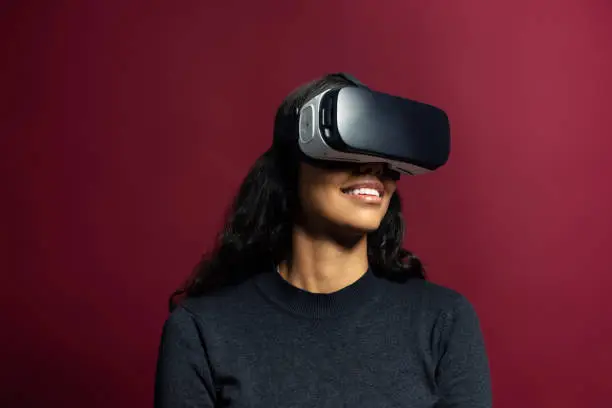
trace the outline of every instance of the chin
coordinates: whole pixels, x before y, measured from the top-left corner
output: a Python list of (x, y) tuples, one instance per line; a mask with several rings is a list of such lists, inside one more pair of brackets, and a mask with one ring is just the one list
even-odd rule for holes
[(382, 211), (372, 211), (371, 209), (366, 211), (356, 211), (352, 208), (346, 209), (335, 208), (334, 211), (322, 214), (322, 219), (325, 220), (323, 225), (327, 225), (333, 233), (342, 236), (352, 237), (351, 239), (363, 236), (375, 231), (380, 227), (384, 214)]
[(364, 226), (366, 225), (360, 225), (353, 227), (353, 229), (358, 231), (364, 235), (366, 235), (373, 232), (377, 230), (379, 226), (379, 224), (375, 225), (370, 225)]
[(348, 230), (350, 230), (363, 235), (368, 234), (377, 230), (380, 226), (381, 220), (377, 219), (369, 221), (363, 220), (342, 223), (344, 227)]

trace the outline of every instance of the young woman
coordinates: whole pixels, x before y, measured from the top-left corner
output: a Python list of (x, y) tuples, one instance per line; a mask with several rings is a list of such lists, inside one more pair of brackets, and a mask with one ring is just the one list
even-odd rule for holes
[[(271, 408), (331, 407), (370, 408), (386, 407), (427, 408), (432, 407), (491, 408), (491, 395), (488, 362), (477, 317), (469, 302), (455, 291), (427, 282), (419, 259), (401, 247), (404, 228), (396, 182), (398, 175), (381, 164), (343, 164), (296, 159), (295, 148), (276, 135), (274, 144), (253, 166), (241, 186), (215, 251), (203, 260), (185, 286), (171, 300), (172, 312), (164, 326), (159, 353), (155, 392), (156, 408), (234, 407)], [(275, 133), (286, 131), (278, 125), (280, 116), (299, 107), (325, 89), (352, 86), (343, 76), (329, 75), (295, 90), (280, 106)]]

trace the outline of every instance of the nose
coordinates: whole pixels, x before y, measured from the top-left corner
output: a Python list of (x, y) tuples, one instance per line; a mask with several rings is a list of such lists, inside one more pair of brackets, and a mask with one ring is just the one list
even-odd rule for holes
[(370, 174), (375, 176), (379, 176), (383, 175), (385, 169), (383, 164), (377, 163), (367, 163), (369, 164), (364, 164), (359, 167), (359, 172), (362, 174)]

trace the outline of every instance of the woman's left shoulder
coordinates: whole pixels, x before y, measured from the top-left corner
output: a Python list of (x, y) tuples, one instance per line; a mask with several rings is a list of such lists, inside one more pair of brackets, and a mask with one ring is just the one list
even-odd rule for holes
[(415, 304), (422, 310), (424, 308), (439, 312), (462, 312), (473, 313), (473, 306), (466, 296), (458, 290), (450, 287), (427, 280), (421, 279), (411, 279), (397, 286), (395, 291), (403, 300), (407, 300), (411, 303)]

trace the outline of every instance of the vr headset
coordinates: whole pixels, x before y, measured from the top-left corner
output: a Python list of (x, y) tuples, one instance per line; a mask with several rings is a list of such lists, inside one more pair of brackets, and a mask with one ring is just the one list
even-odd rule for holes
[(387, 164), (388, 168), (401, 174), (416, 175), (433, 171), (447, 163), (450, 152), (450, 128), (448, 118), (444, 111), (436, 107), (419, 102), (371, 90), (347, 74), (334, 74), (347, 80), (352, 85), (341, 87), (330, 87), (309, 100), (289, 119), (292, 123), (294, 141), (297, 135), (298, 150), (311, 160), (332, 163), (382, 163)]

